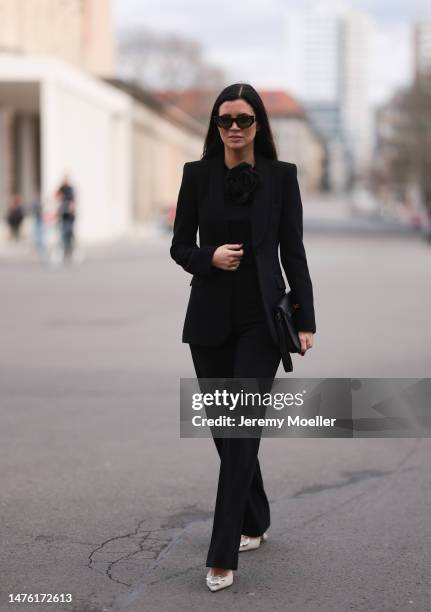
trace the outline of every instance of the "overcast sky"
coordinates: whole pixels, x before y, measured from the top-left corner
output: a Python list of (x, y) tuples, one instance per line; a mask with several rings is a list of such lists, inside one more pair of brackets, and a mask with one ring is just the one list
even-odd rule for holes
[[(113, 0), (114, 18), (117, 30), (130, 26), (141, 24), (158, 32), (174, 32), (199, 41), (204, 45), (206, 58), (211, 62), (224, 68), (231, 82), (239, 80), (251, 82), (256, 88), (284, 88), (282, 59), (283, 39), (283, 17), (291, 9), (300, 9), (309, 4), (314, 5), (317, 0), (220, 0), (213, 2), (198, 0)], [(328, 0), (327, 3), (334, 11), (343, 7), (351, 7), (367, 11), (372, 21), (372, 34), (370, 78), (370, 94), (372, 102), (382, 102), (398, 86), (410, 81), (413, 66), (411, 25), (414, 20), (429, 14), (428, 2), (421, 0)]]

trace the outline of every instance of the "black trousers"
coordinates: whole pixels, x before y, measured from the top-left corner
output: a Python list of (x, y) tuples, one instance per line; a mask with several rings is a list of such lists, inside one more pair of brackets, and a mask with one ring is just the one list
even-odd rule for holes
[[(260, 438), (219, 438), (213, 437), (220, 459), (220, 467), (211, 540), (205, 566), (238, 569), (238, 552), (241, 534), (257, 537), (267, 530), (270, 524), (270, 507), (264, 488), (258, 457)], [(266, 388), (260, 392), (269, 391), (281, 360), (280, 350), (271, 337), (266, 324), (254, 266), (239, 267), (232, 278), (231, 332), (227, 340), (219, 346), (212, 347), (190, 344), (191, 352), (197, 378), (265, 378)]]

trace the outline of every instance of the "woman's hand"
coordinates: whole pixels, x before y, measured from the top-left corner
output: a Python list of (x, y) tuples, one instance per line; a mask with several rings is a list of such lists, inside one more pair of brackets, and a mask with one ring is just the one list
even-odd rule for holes
[(304, 356), (307, 350), (313, 346), (313, 332), (303, 331), (299, 331), (298, 334), (300, 340), (301, 346), (301, 355)]
[(239, 265), (244, 252), (242, 248), (243, 243), (238, 244), (226, 244), (222, 245), (215, 250), (212, 260), (212, 265), (226, 271), (233, 271), (237, 269)]

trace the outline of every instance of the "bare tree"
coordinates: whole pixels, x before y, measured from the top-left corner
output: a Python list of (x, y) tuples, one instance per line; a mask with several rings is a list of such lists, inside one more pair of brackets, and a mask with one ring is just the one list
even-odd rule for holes
[(171, 89), (178, 90), (195, 87), (204, 88), (212, 87), (217, 88), (222, 86), (226, 78), (223, 70), (208, 63), (204, 57), (204, 52), (202, 44), (196, 41), (190, 40), (176, 34), (162, 34), (143, 27), (125, 30), (119, 36), (119, 76), (128, 80), (132, 80), (147, 89)]
[(423, 203), (431, 219), (431, 77), (422, 77), (416, 80), (412, 86), (399, 94), (395, 103), (397, 116), (397, 121), (395, 125), (389, 168), (390, 175), (394, 182), (403, 184), (414, 183), (418, 186)]

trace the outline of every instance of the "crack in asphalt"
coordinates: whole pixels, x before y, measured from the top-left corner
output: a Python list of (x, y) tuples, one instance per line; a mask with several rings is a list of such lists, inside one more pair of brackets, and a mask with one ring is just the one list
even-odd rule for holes
[(88, 559), (88, 567), (104, 575), (113, 581), (124, 586), (131, 587), (133, 583), (133, 564), (138, 573), (142, 573), (142, 566), (148, 565), (153, 561), (157, 559), (160, 554), (169, 544), (175, 536), (176, 528), (161, 528), (147, 529), (143, 528), (146, 519), (139, 522), (135, 530), (125, 534), (108, 538), (90, 552)]
[(112, 605), (103, 609), (112, 612), (118, 612), (128, 605), (143, 593), (146, 586), (145, 578), (153, 572), (180, 541), (191, 526), (200, 521), (207, 521), (212, 513), (199, 510), (192, 506), (163, 519), (160, 525), (152, 528), (148, 528), (148, 519), (141, 520), (132, 532), (108, 538), (91, 551), (88, 558), (87, 566), (122, 586), (131, 588), (131, 590), (116, 596)]
[(299, 490), (289, 497), (294, 498), (300, 497), (303, 495), (317, 493), (325, 490), (341, 488), (367, 479), (386, 476), (392, 474), (394, 470), (389, 470), (385, 471), (379, 470), (371, 470), (345, 471), (340, 473), (345, 476), (344, 480), (334, 483), (323, 483), (309, 486)]
[[(320, 512), (306, 520), (299, 523), (298, 527), (306, 526), (329, 514), (333, 514), (352, 502), (365, 495), (367, 495), (373, 492), (377, 489), (381, 492), (384, 487), (379, 487), (380, 483), (378, 483), (373, 486), (371, 486), (365, 490), (352, 495), (345, 500), (322, 512)], [(408, 460), (417, 450), (422, 442), (423, 438), (416, 438), (415, 443), (399, 461), (392, 470), (387, 471), (382, 475), (391, 475), (403, 471), (408, 471), (412, 468), (401, 469)], [(288, 534), (290, 532), (284, 532), (280, 534), (281, 537)], [(359, 479), (354, 482), (358, 482), (363, 479)], [(279, 498), (275, 501), (279, 501), (283, 498)]]

